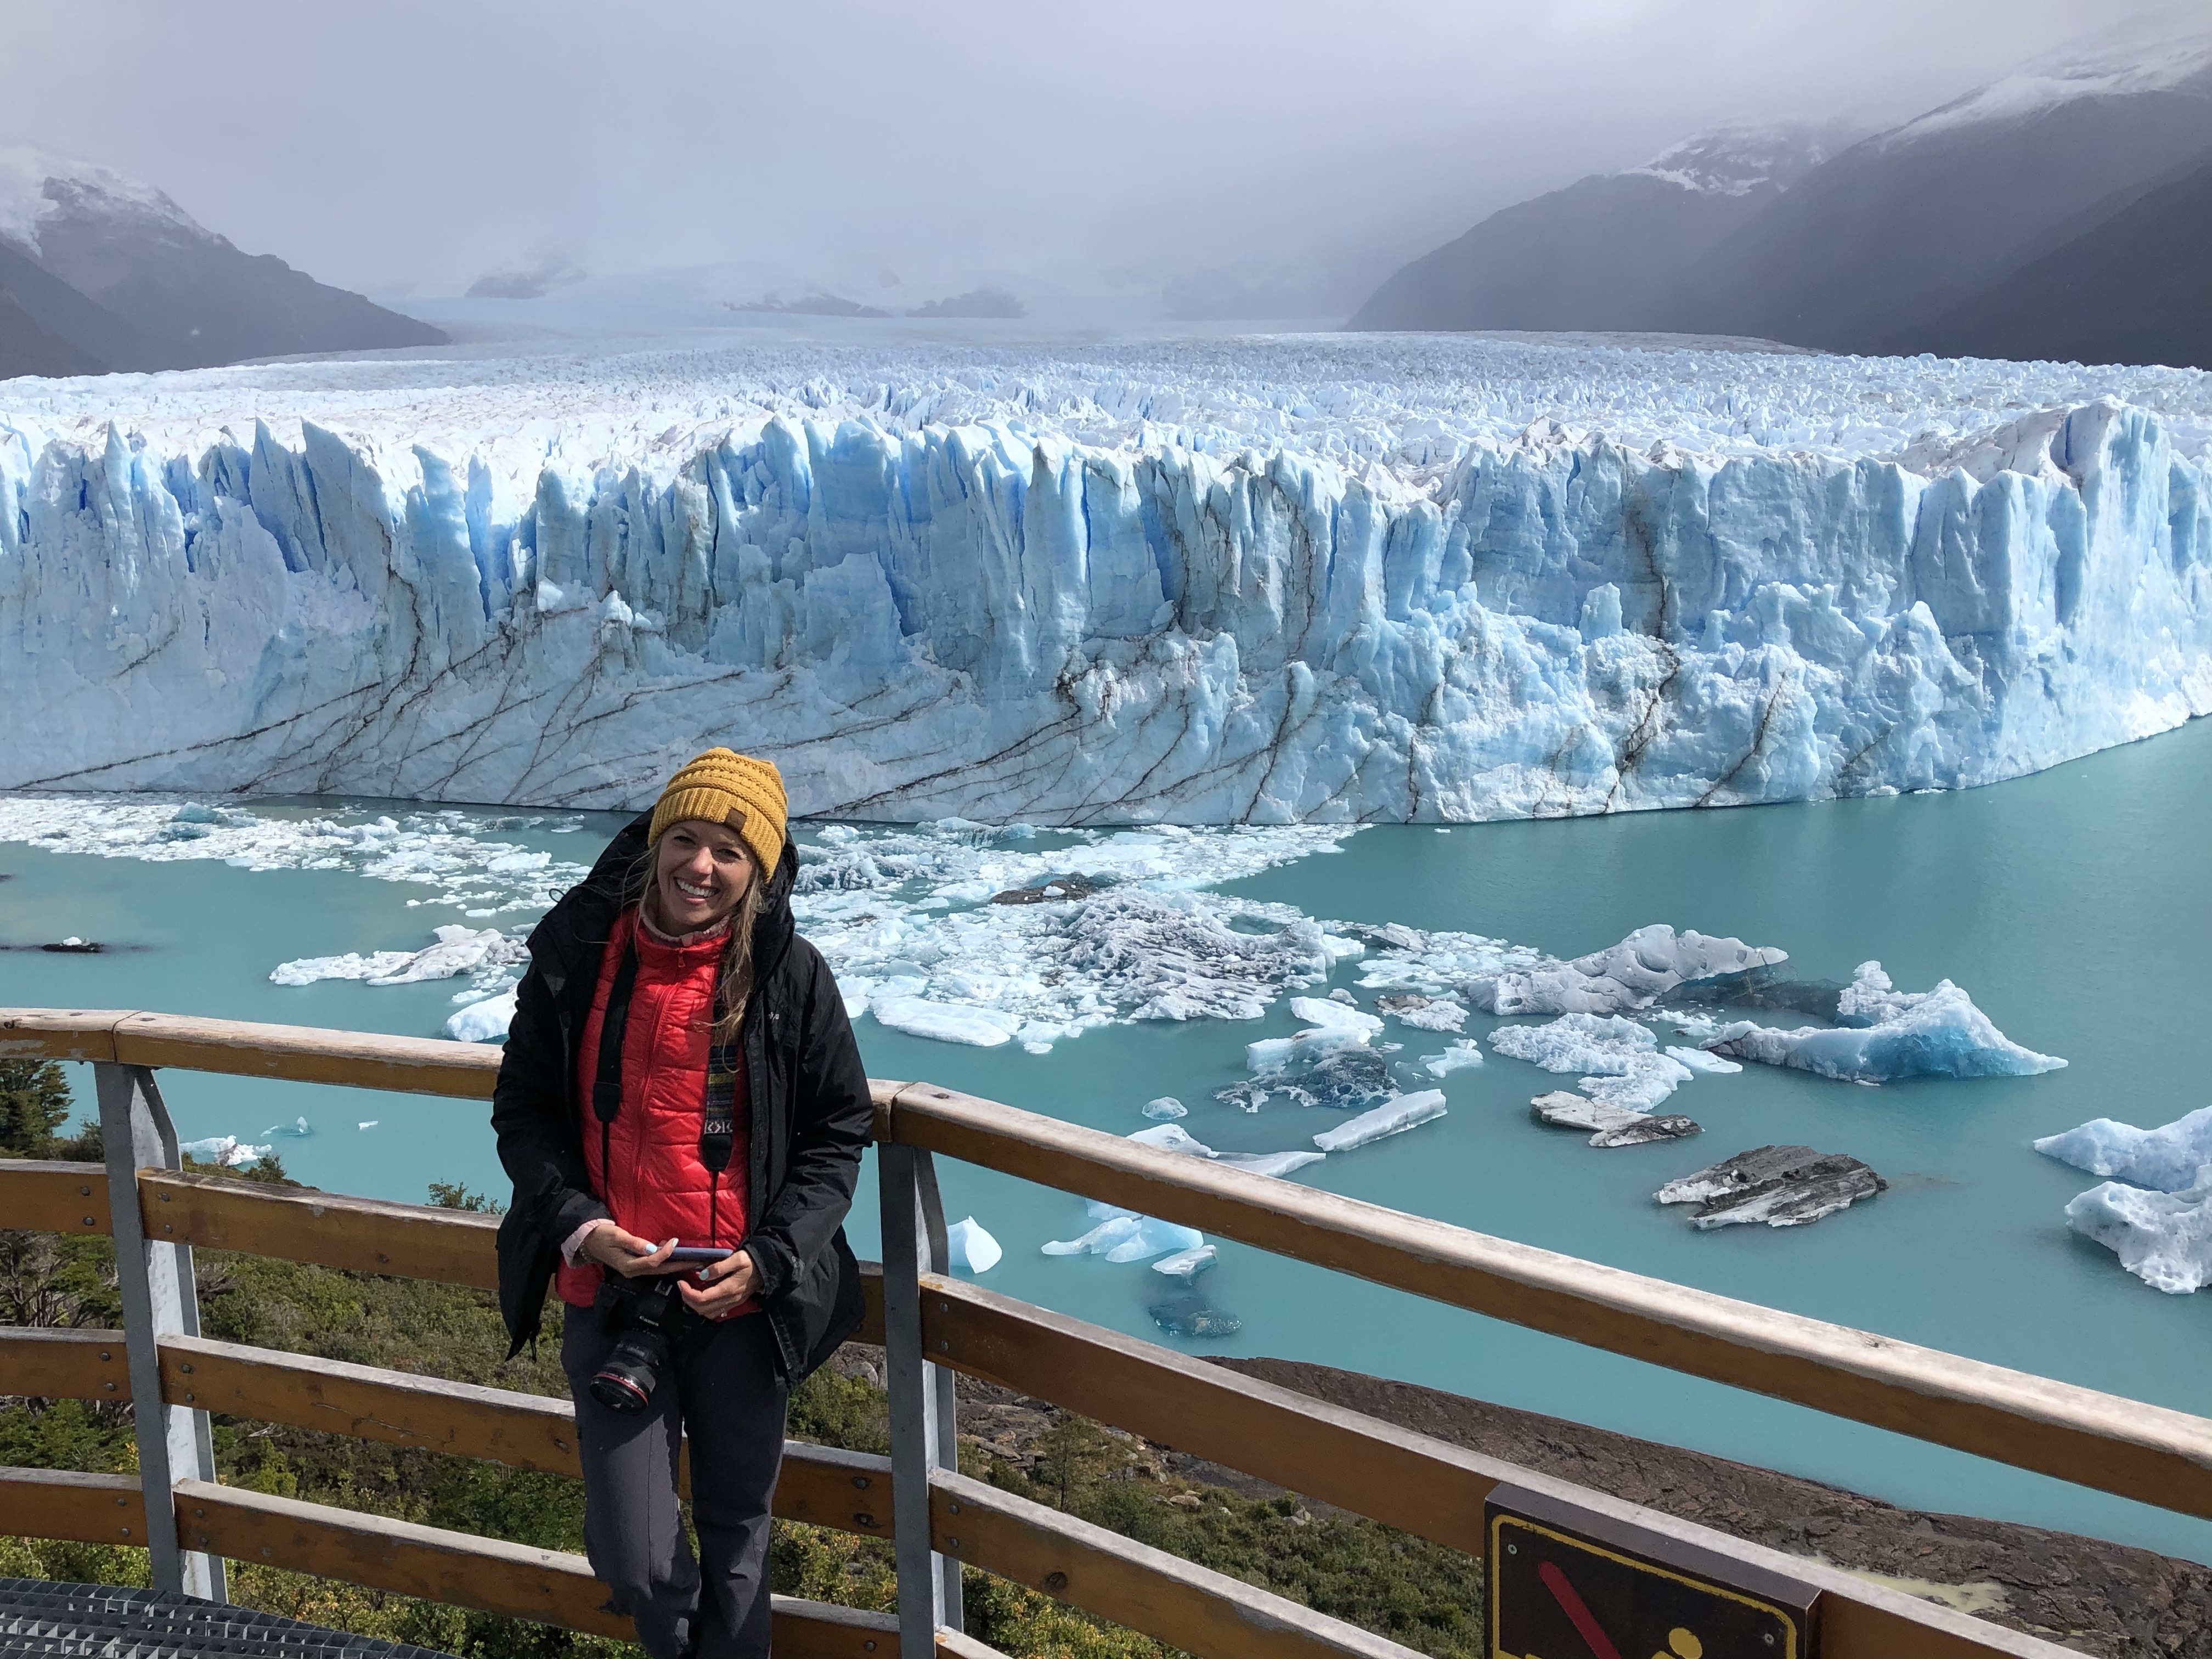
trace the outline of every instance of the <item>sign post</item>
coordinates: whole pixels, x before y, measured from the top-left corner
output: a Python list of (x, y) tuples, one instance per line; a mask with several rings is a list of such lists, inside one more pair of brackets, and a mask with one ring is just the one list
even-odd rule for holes
[(1658, 1531), (1629, 1524), (1520, 1487), (1495, 1487), (1485, 1508), (1489, 1659), (1815, 1659), (1817, 1589)]

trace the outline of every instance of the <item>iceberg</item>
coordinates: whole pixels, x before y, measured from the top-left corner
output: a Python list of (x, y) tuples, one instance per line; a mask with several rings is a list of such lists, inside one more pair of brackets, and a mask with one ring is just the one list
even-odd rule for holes
[(1125, 1137), (1133, 1142), (1164, 1151), (1209, 1158), (1217, 1157), (1213, 1150), (1198, 1140), (1176, 1122), (1166, 1122), (1149, 1129), (1134, 1132)]
[(1401, 993), (1378, 997), (1376, 1001), (1376, 1007), (1411, 1028), (1456, 1033), (1462, 1030), (1468, 1011), (1454, 999), (1427, 996), (1413, 993)]
[(1678, 935), (1671, 927), (1656, 923), (1637, 931), (1614, 946), (1581, 957), (1474, 975), (1467, 981), (1463, 992), (1477, 1008), (1498, 1015), (1587, 1013), (1604, 1016), (1646, 1009), (1688, 982), (1747, 975), (1786, 963), (1787, 953), (1777, 948), (1750, 946), (1734, 938), (1713, 938), (1690, 930)]
[(1188, 1109), (1181, 1101), (1172, 1097), (1160, 1097), (1147, 1103), (1141, 1109), (1143, 1116), (1158, 1121), (1165, 1121), (1181, 1119), (1188, 1115)]
[(1213, 1244), (1204, 1244), (1156, 1260), (1152, 1265), (1152, 1271), (1166, 1276), (1181, 1279), (1187, 1284), (1199, 1273), (1215, 1265), (1218, 1253)]
[(2098, 1118), (2064, 1133), (2033, 1140), (2034, 1150), (2090, 1173), (2166, 1193), (2179, 1193), (2202, 1182), (2205, 1166), (2212, 1164), (2212, 1106), (2206, 1106), (2158, 1128), (2147, 1131), (2109, 1118)]
[(1313, 1136), (1314, 1144), (1326, 1154), (1355, 1149), (1446, 1115), (1445, 1097), (1441, 1091), (1431, 1090), (1401, 1096)]
[(267, 366), (128, 381), (15, 382), (0, 404), (0, 788), (304, 792), (568, 807), (641, 806), (679, 756), (729, 737), (732, 708), (784, 773), (797, 817), (1196, 823), (1476, 820), (1962, 787), (2022, 774), (2212, 711), (2212, 473), (2204, 457), (2208, 393), (2166, 371), (1630, 349), (1565, 343), (1371, 341), (1060, 345), (993, 356), (890, 345), (836, 357), (770, 345), (595, 360), (580, 380), (571, 356)]
[(2033, 1075), (2064, 1067), (2067, 1060), (2031, 1051), (2005, 1037), (1961, 989), (1946, 979), (1928, 993), (1898, 993), (1876, 961), (1862, 963), (1838, 1000), (1838, 1026), (1778, 1030), (1739, 1021), (1722, 1027), (1701, 1047), (1724, 1056), (1803, 1070), (1838, 1079), (1878, 1082), (1921, 1076), (1968, 1078)]
[(1420, 1056), (1420, 1064), (1431, 1076), (1441, 1079), (1457, 1070), (1482, 1065), (1482, 1054), (1474, 1038), (1465, 1038), (1449, 1045), (1442, 1054)]
[(1291, 1012), (1308, 1025), (1289, 1037), (1265, 1039), (1246, 1045), (1249, 1079), (1217, 1091), (1216, 1099), (1253, 1113), (1278, 1093), (1299, 1104), (1348, 1108), (1395, 1093), (1383, 1052), (1371, 1045), (1382, 1029), (1382, 1019), (1340, 1000), (1303, 996), (1291, 999)]
[(1006, 1043), (1025, 1023), (1018, 1017), (994, 1010), (944, 1004), (917, 996), (896, 995), (879, 998), (870, 1003), (870, 1012), (878, 1024), (907, 1034), (974, 1046), (994, 1047)]
[(946, 1231), (949, 1264), (953, 1270), (978, 1273), (987, 1273), (1002, 1259), (1002, 1249), (997, 1241), (970, 1216), (947, 1226)]
[(444, 1028), (447, 1036), (460, 1041), (476, 1042), (505, 1040), (517, 1008), (518, 988), (511, 988), (505, 993), (465, 1006), (448, 1018)]
[(1657, 1051), (1656, 1038), (1649, 1029), (1621, 1016), (1570, 1012), (1545, 1024), (1502, 1027), (1492, 1034), (1491, 1043), (1494, 1051), (1559, 1073), (1582, 1073), (1581, 1090), (1593, 1099), (1628, 1111), (1649, 1111), (1668, 1097), (1680, 1085), (1692, 1080), (1692, 1069), (1681, 1062)]
[(1048, 1243), (1041, 1248), (1047, 1255), (1097, 1255), (1115, 1264), (1139, 1261), (1170, 1253), (1198, 1249), (1206, 1242), (1197, 1230), (1152, 1218), (1121, 1214), (1106, 1220), (1073, 1241)]
[(1635, 1111), (1568, 1091), (1551, 1091), (1531, 1099), (1532, 1117), (1547, 1125), (1589, 1132), (1589, 1145), (1602, 1149), (1612, 1149), (1701, 1133), (1701, 1126), (1686, 1116)]
[[(510, 938), (495, 929), (475, 930), (455, 924), (434, 928), (435, 944), (416, 951), (389, 951), (297, 959), (280, 964), (268, 977), (276, 984), (297, 987), (328, 980), (361, 981), (376, 986), (392, 986), (512, 967), (525, 962), (527, 953), (523, 939)], [(550, 859), (531, 867), (543, 869)]]
[(2174, 1191), (2151, 1191), (2110, 1181), (2078, 1195), (2068, 1204), (2064, 1215), (2071, 1229), (2112, 1249), (2125, 1269), (2154, 1288), (2171, 1294), (2188, 1294), (2212, 1283), (2212, 1164), (2200, 1168), (2197, 1179), (2187, 1188)]

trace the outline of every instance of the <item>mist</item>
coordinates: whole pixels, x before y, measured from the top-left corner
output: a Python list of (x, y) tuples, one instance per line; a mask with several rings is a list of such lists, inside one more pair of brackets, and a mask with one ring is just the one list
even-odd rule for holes
[(14, 7), (0, 143), (36, 143), (150, 181), (249, 252), (273, 252), (322, 279), (378, 295), (456, 294), (486, 271), (548, 264), (609, 275), (731, 262), (770, 269), (878, 270), (896, 279), (1000, 269), (1145, 280), (1241, 260), (1366, 258), (1386, 266), (1457, 234), (1490, 210), (1593, 172), (1630, 166), (1717, 120), (1863, 115), (1869, 125), (1929, 107), (2066, 41), (2095, 21), (2067, 0), (1865, 0), (1849, 8), (1743, 0), (1565, 0), (1549, 5), (1376, 0), (1356, 8), (1299, 0), (1133, 0), (1113, 7), (910, 6), (860, 0), (799, 8), (675, 0), (621, 7), (562, 0), (495, 8), (380, 0), (342, 9), (216, 0), (180, 11), (111, 0)]

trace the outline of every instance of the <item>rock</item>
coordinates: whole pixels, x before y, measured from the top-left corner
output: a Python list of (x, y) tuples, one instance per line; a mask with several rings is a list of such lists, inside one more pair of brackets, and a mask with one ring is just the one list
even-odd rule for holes
[(1771, 1146), (1753, 1149), (1663, 1186), (1654, 1196), (1662, 1204), (1698, 1203), (1701, 1206), (1691, 1218), (1692, 1226), (1705, 1230), (1723, 1225), (1763, 1222), (1775, 1227), (1807, 1224), (1886, 1189), (1888, 1182), (1861, 1161), (1844, 1154), (1820, 1152), (1803, 1146)]
[(1105, 885), (1077, 872), (1052, 878), (1036, 886), (1008, 890), (994, 895), (989, 902), (994, 904), (1008, 905), (1076, 901), (1090, 897), (1103, 890)]
[(1553, 1091), (1532, 1099), (1532, 1115), (1541, 1122), (1558, 1127), (1592, 1131), (1589, 1145), (1609, 1149), (1701, 1133), (1701, 1127), (1685, 1115), (1637, 1113), (1568, 1091)]

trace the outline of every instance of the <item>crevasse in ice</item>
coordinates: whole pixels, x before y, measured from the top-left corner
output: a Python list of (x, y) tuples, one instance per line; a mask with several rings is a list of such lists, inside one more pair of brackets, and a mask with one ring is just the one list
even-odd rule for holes
[[(711, 398), (700, 381), (671, 398), (542, 380), (429, 402), (373, 392), (407, 367), (317, 366), (344, 394), (274, 371), (100, 393), (144, 403), (95, 408), (68, 388), (0, 405), (0, 787), (293, 791), (590, 806), (648, 801), (674, 763), (714, 741), (772, 756), (804, 814), (1189, 823), (1462, 819), (1790, 799), (1986, 782), (2168, 727), (2212, 708), (2212, 526), (2200, 387), (2160, 371), (2105, 371), (2106, 398), (2087, 371), (1689, 353), (1562, 357), (1549, 381), (1528, 352), (1382, 343), (1329, 354), (1252, 344), (1180, 370), (1166, 358), (1091, 373), (1051, 362), (967, 371), (893, 363), (854, 392), (811, 376)], [(1133, 374), (1184, 376), (1137, 397)]]

